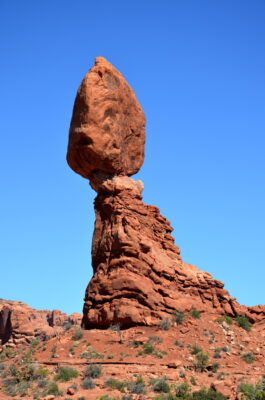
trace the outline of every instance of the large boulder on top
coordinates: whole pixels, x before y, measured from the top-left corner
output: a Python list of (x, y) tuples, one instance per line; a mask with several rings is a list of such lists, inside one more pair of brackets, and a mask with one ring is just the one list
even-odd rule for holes
[(145, 117), (133, 91), (124, 78), (104, 57), (97, 57), (93, 66), (84, 78), (78, 90), (74, 105), (73, 113), (70, 127), (67, 160), (70, 167), (77, 173), (86, 178), (90, 178), (94, 171), (110, 174), (125, 175), (129, 176), (138, 172), (144, 160), (145, 128)]

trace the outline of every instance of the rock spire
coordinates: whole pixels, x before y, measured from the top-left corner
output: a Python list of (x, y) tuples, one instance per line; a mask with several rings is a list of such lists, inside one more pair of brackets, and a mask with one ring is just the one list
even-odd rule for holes
[(135, 325), (157, 325), (161, 319), (171, 317), (177, 311), (189, 310), (193, 307), (203, 312), (234, 315), (245, 314), (253, 321), (264, 318), (264, 308), (249, 308), (239, 305), (223, 287), (223, 283), (214, 279), (209, 273), (200, 271), (197, 267), (184, 262), (171, 234), (173, 230), (168, 220), (161, 215), (158, 208), (142, 202), (143, 183), (129, 178), (140, 169), (144, 159), (145, 127), (145, 116), (131, 88), (120, 73), (107, 61), (101, 57), (97, 57), (94, 65), (82, 81), (76, 96), (70, 128), (67, 158), (68, 163), (73, 170), (89, 180), (92, 187), (98, 193), (95, 202), (95, 210), (96, 218), (92, 246), (92, 258), (93, 276), (86, 289), (83, 313), (83, 327), (88, 328), (106, 328), (118, 322), (123, 329)]

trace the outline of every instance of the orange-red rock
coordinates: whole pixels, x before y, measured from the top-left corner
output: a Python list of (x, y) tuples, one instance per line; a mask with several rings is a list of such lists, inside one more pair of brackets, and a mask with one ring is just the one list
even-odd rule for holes
[(239, 305), (223, 287), (223, 283), (214, 279), (210, 274), (184, 262), (171, 234), (172, 230), (169, 221), (161, 215), (157, 207), (143, 204), (141, 194), (143, 186), (142, 182), (133, 180), (129, 176), (137, 172), (142, 164), (144, 156), (145, 128), (145, 116), (132, 90), (119, 72), (102, 57), (97, 57), (95, 64), (82, 81), (76, 97), (70, 129), (67, 159), (70, 166), (78, 173), (89, 180), (92, 187), (98, 194), (95, 200), (96, 219), (92, 247), (92, 263), (94, 274), (86, 290), (82, 324), (86, 328), (106, 328), (115, 323), (119, 323), (124, 328), (140, 325), (155, 325), (162, 319), (172, 315), (177, 310), (189, 310), (194, 307), (203, 312), (234, 315), (246, 314), (251, 321), (263, 320), (265, 316), (264, 307), (249, 308)]
[(196, 267), (186, 263), (182, 260), (179, 249), (174, 243), (174, 239), (171, 235), (172, 229), (168, 220), (161, 215), (157, 207), (144, 204), (141, 197), (142, 183), (127, 177), (115, 177), (97, 182), (98, 195), (95, 200), (96, 220), (92, 248), (92, 262), (94, 275), (87, 288), (85, 298), (83, 326), (87, 328), (106, 328), (114, 323), (118, 323), (125, 328), (138, 325), (155, 325), (162, 319), (172, 315), (177, 310), (189, 310), (194, 307), (203, 312), (234, 315), (243, 314), (247, 315), (252, 321), (264, 318), (264, 307), (250, 310), (238, 304), (223, 287), (223, 283), (214, 279), (209, 273), (203, 272)]
[(69, 135), (69, 140), (67, 158), (68, 163), (73, 170), (86, 178), (90, 178), (94, 171), (110, 174), (132, 175), (136, 173), (142, 165), (144, 158), (145, 128), (145, 117), (133, 91), (118, 70), (102, 57), (97, 57), (94, 65), (84, 78), (78, 90), (74, 106)]
[(0, 344), (4, 344), (8, 342), (9, 346), (12, 342), (17, 345), (32, 341), (36, 337), (44, 338), (50, 336), (61, 330), (63, 325), (64, 324), (69, 321), (73, 323), (80, 323), (81, 319), (81, 314), (75, 313), (68, 317), (66, 314), (58, 310), (37, 310), (28, 306), (27, 304), (17, 301), (0, 300)]

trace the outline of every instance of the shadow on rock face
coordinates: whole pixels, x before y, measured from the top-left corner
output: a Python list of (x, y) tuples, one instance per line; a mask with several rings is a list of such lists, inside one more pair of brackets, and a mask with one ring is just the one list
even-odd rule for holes
[(4, 308), (0, 313), (0, 340), (2, 345), (6, 343), (10, 338), (12, 333), (11, 316), (11, 312), (9, 308)]

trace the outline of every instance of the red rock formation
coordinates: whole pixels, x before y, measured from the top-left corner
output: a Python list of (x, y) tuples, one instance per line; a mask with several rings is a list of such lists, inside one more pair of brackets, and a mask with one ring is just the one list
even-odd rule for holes
[(50, 310), (37, 310), (30, 307), (26, 304), (18, 301), (14, 301), (0, 300), (0, 344), (4, 344), (8, 342), (9, 345), (13, 343), (15, 345), (22, 344), (26, 342), (29, 342), (36, 337), (48, 337), (54, 334), (56, 331), (60, 331), (65, 323), (69, 321), (73, 323), (80, 322), (81, 320), (81, 315), (77, 313), (70, 315), (69, 317), (64, 313), (58, 310), (48, 311)]
[(96, 57), (95, 65), (87, 74), (79, 87), (75, 101), (69, 136), (67, 160), (73, 170), (86, 178), (90, 178), (92, 172), (99, 171), (109, 174), (131, 175), (136, 173), (142, 165), (144, 157), (145, 129), (145, 116), (132, 90), (123, 77), (111, 64), (101, 57)]
[(180, 256), (180, 250), (174, 243), (174, 239), (171, 235), (172, 229), (168, 220), (161, 215), (157, 207), (144, 204), (141, 200), (141, 183), (126, 177), (116, 177), (104, 181), (98, 189), (99, 193), (95, 201), (96, 220), (92, 248), (92, 262), (94, 275), (87, 288), (85, 298), (83, 325), (87, 328), (108, 328), (111, 324), (119, 322), (122, 327), (127, 327), (137, 325), (155, 325), (162, 319), (172, 315), (177, 310), (189, 310), (194, 307), (201, 311), (213, 313), (234, 315), (245, 314), (253, 321), (258, 319), (257, 312), (264, 313), (264, 307), (254, 313), (237, 303), (223, 287), (223, 283), (214, 279), (209, 273), (200, 271), (197, 267), (185, 263)]
[(137, 325), (156, 325), (160, 320), (173, 314), (177, 310), (189, 310), (193, 307), (205, 312), (231, 315), (246, 314), (252, 321), (261, 320), (265, 315), (265, 308), (248, 308), (241, 306), (223, 288), (224, 284), (214, 279), (209, 273), (201, 271), (193, 265), (187, 264), (181, 259), (179, 248), (175, 245), (170, 224), (160, 213), (157, 207), (143, 204), (141, 194), (143, 184), (128, 177), (138, 171), (143, 161), (144, 148), (144, 130), (145, 118), (132, 90), (118, 71), (104, 59), (100, 57), (96, 59), (96, 65), (91, 69), (82, 82), (76, 98), (70, 130), (67, 160), (70, 166), (81, 175), (90, 179), (90, 184), (98, 194), (95, 200), (96, 219), (92, 247), (92, 263), (94, 274), (86, 290), (82, 324), (86, 328), (106, 328), (115, 323), (120, 323), (121, 327), (125, 328)]

